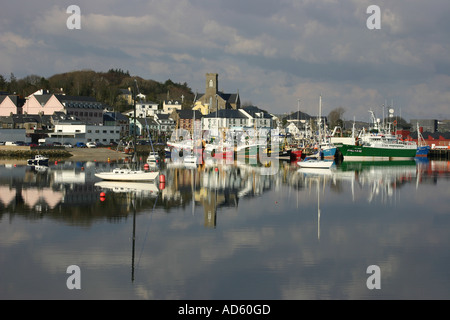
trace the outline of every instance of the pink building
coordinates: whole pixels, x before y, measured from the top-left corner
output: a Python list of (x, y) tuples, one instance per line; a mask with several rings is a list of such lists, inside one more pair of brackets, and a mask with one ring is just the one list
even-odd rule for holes
[(63, 112), (70, 116), (72, 116), (88, 124), (103, 124), (103, 111), (105, 107), (102, 104), (91, 97), (75, 96), (68, 96), (60, 94), (57, 95), (53, 94), (43, 94), (41, 95), (32, 95), (28, 97), (23, 108), (23, 113), (31, 115), (52, 115), (56, 112)]
[(64, 106), (55, 95), (51, 94), (44, 94), (42, 95), (32, 95), (28, 97), (25, 104), (23, 108), (23, 113), (34, 115), (53, 115), (54, 112), (60, 112), (60, 111), (64, 112)]
[(23, 107), (25, 102), (25, 99), (18, 97), (20, 96), (14, 95), (4, 95), (0, 96), (0, 116), (9, 116), (12, 114), (22, 114)]

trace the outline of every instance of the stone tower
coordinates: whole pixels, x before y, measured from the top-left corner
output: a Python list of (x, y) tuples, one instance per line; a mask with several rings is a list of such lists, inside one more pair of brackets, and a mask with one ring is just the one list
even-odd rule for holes
[(206, 89), (205, 94), (208, 96), (213, 96), (217, 94), (218, 92), (218, 74), (216, 73), (207, 73), (206, 76)]

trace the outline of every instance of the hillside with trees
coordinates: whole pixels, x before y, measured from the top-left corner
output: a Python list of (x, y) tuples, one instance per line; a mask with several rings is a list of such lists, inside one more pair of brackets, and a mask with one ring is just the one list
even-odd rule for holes
[(169, 79), (163, 83), (153, 80), (144, 79), (137, 76), (133, 76), (127, 71), (119, 69), (111, 69), (106, 72), (98, 72), (91, 70), (85, 70), (73, 71), (54, 75), (48, 78), (46, 78), (36, 75), (30, 75), (18, 80), (12, 72), (8, 80), (0, 74), (0, 91), (16, 94), (25, 97), (41, 89), (49, 90), (50, 93), (63, 93), (67, 95), (78, 96), (86, 96), (93, 97), (98, 101), (103, 103), (111, 107), (120, 112), (126, 111), (130, 107), (120, 96), (120, 89), (134, 88), (134, 81), (136, 80), (140, 93), (146, 95), (146, 101), (151, 101), (160, 104), (169, 97), (171, 99), (181, 100), (181, 96), (184, 96), (183, 108), (191, 107), (194, 96), (192, 89), (188, 87), (187, 83), (176, 83)]

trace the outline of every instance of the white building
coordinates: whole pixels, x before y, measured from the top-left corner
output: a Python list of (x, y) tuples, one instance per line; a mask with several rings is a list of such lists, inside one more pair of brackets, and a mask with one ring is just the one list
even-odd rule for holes
[(163, 113), (166, 114), (173, 114), (171, 113), (175, 110), (181, 110), (182, 108), (182, 102), (178, 100), (165, 100), (163, 103)]
[[(142, 118), (153, 117), (154, 115), (163, 112), (160, 110), (158, 110), (158, 104), (153, 102), (138, 102), (140, 103), (136, 103), (136, 117), (138, 118)], [(134, 110), (132, 109), (124, 113), (126, 116), (130, 117), (134, 117)]]
[(104, 144), (108, 144), (111, 142), (120, 142), (120, 132), (121, 130), (119, 126), (109, 126), (89, 125), (78, 123), (61, 123), (55, 124), (55, 128), (54, 132), (49, 134), (49, 138), (46, 139), (46, 144), (54, 142), (77, 144), (75, 143), (80, 142), (86, 143), (89, 142), (98, 142)]

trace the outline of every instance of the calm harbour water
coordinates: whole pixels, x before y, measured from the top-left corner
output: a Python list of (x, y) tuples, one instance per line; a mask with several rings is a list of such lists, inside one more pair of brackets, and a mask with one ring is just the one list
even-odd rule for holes
[[(304, 172), (295, 164), (281, 163), (275, 174), (267, 175), (263, 168), (249, 165), (206, 165), (198, 169), (168, 164), (161, 169), (167, 181), (163, 189), (158, 183), (133, 186), (116, 183), (110, 186), (98, 185), (99, 180), (94, 176), (95, 170), (108, 170), (113, 164), (93, 162), (82, 163), (66, 162), (51, 164), (47, 170), (38, 171), (31, 167), (9, 164), (0, 165), (0, 299), (146, 299), (165, 300), (192, 299), (197, 300), (240, 299), (263, 300), (332, 299), (450, 299), (450, 162), (425, 160), (420, 162), (342, 163), (332, 171)], [(72, 265), (79, 266), (81, 289), (67, 289), (67, 268)], [(381, 288), (369, 290), (367, 268), (372, 265), (379, 266)], [(104, 200), (99, 197), (101, 191), (106, 193)]]

